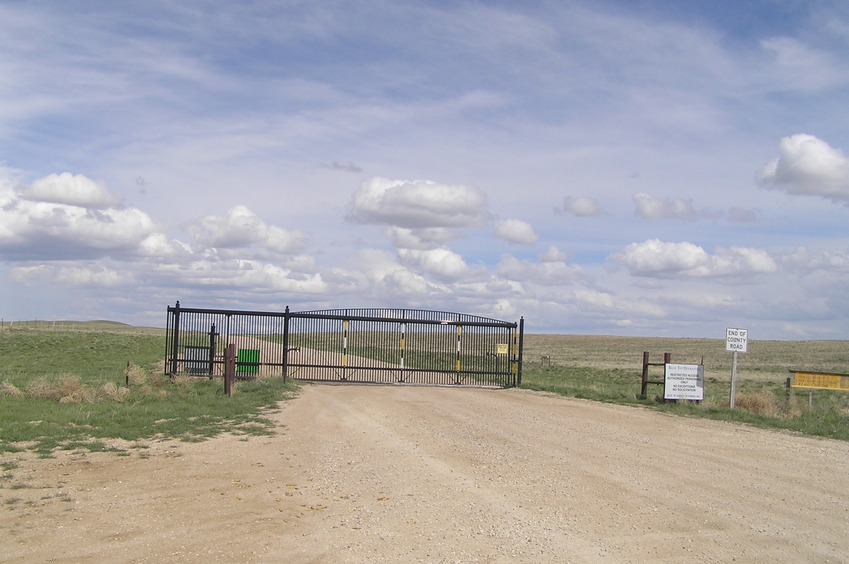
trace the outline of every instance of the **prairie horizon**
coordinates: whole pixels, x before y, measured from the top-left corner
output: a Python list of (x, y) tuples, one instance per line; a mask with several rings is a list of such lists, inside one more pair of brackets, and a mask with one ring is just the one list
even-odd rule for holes
[[(703, 364), (709, 376), (719, 379), (730, 379), (732, 353), (725, 350), (725, 340), (721, 338), (632, 336), (529, 332), (524, 334), (523, 361), (526, 366), (557, 365), (570, 365), (590, 367), (598, 369), (627, 369), (641, 370), (643, 352), (649, 352), (651, 362), (662, 362), (664, 353), (670, 352), (672, 363)], [(849, 340), (769, 340), (749, 339), (748, 353), (738, 353), (738, 374), (759, 379), (786, 378), (788, 371), (793, 369), (841, 373), (849, 373)], [(136, 332), (150, 335), (165, 334), (165, 327), (139, 326), (106, 319), (93, 320), (29, 320), (0, 322), (0, 330), (23, 329), (55, 331), (85, 331)]]

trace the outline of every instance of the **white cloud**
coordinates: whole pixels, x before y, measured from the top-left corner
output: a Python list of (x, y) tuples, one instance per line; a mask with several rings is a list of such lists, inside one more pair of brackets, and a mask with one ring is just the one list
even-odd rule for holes
[(448, 291), (446, 286), (429, 280), (422, 275), (411, 271), (408, 267), (398, 263), (398, 257), (388, 252), (374, 249), (364, 249), (358, 253), (358, 262), (367, 280), (365, 285), (366, 295), (382, 304), (391, 303), (397, 299), (401, 299), (410, 304), (415, 304), (415, 299), (423, 299), (436, 294), (446, 294)]
[(735, 223), (756, 223), (760, 214), (757, 210), (748, 209), (732, 206), (726, 211), (719, 209), (712, 209), (702, 208), (698, 212), (695, 208), (691, 199), (675, 198), (656, 198), (642, 192), (635, 194), (632, 198), (635, 205), (635, 215), (648, 220), (675, 219), (686, 222), (691, 222), (700, 219), (706, 219), (716, 221), (726, 216), (729, 221)]
[(68, 172), (60, 174), (52, 174), (34, 181), (29, 187), (25, 187), (21, 192), (22, 197), (28, 200), (40, 202), (64, 204), (90, 209), (106, 209), (119, 206), (121, 199), (118, 195), (110, 194), (103, 182), (97, 182), (81, 174), (74, 175)]
[(782, 263), (790, 268), (797, 269), (804, 273), (809, 273), (816, 270), (822, 270), (840, 273), (844, 273), (849, 272), (849, 251), (845, 250), (830, 250), (818, 252), (814, 252), (804, 247), (800, 247), (788, 253), (782, 257)]
[(611, 256), (612, 260), (625, 266), (635, 276), (666, 278), (686, 277), (699, 278), (730, 276), (743, 276), (777, 272), (777, 264), (765, 251), (750, 248), (732, 247), (725, 249), (717, 249), (713, 255), (706, 252), (703, 248), (688, 242), (672, 243), (654, 239), (639, 243), (631, 243), (618, 253)]
[(178, 241), (170, 240), (162, 233), (152, 233), (140, 242), (139, 250), (142, 255), (161, 258), (166, 257), (187, 256), (191, 254), (191, 249), (189, 245)]
[(779, 190), (798, 195), (816, 195), (849, 205), (849, 161), (839, 149), (832, 148), (828, 143), (808, 134), (797, 134), (782, 139), (779, 144), (779, 156), (763, 167), (757, 177), (762, 186)]
[(460, 255), (446, 248), (441, 248), (428, 250), (400, 249), (399, 253), (402, 263), (409, 266), (414, 270), (435, 276), (440, 279), (449, 280), (456, 280), (468, 272), (468, 266)]
[(83, 287), (104, 288), (115, 287), (133, 283), (136, 279), (134, 273), (126, 269), (119, 270), (113, 265), (106, 265), (89, 261), (82, 261), (74, 263), (60, 261), (55, 263), (26, 266), (19, 266), (12, 269), (12, 275), (14, 279), (23, 284), (32, 284), (43, 282), (60, 286), (64, 288)]
[(540, 262), (561, 262), (566, 260), (569, 256), (568, 254), (563, 252), (553, 245), (550, 245), (539, 257)]
[[(29, 187), (14, 187), (7, 182), (0, 186), (0, 254), (29, 256), (50, 259), (96, 256), (113, 252), (133, 253), (146, 238), (158, 231), (158, 227), (146, 213), (131, 207), (102, 207), (118, 198), (109, 195), (102, 186), (80, 175), (63, 174), (50, 176), (36, 181)], [(63, 200), (77, 204), (63, 203), (50, 200)], [(63, 187), (70, 189), (63, 193)]]
[[(447, 288), (428, 280), (423, 276), (405, 269), (397, 269), (389, 273), (379, 280), (377, 285), (374, 289), (372, 296), (384, 303), (392, 299), (400, 297), (405, 299), (412, 297), (424, 299), (430, 296), (449, 293)], [(410, 301), (411, 305), (415, 305), (416, 301)]]
[[(196, 245), (216, 248), (222, 250), (243, 250), (256, 245), (260, 256), (264, 256), (263, 251), (270, 251), (274, 255), (296, 254), (306, 246), (305, 238), (300, 232), (286, 230), (266, 223), (246, 206), (236, 206), (227, 211), (227, 216), (208, 215), (187, 226), (187, 231), (191, 234)], [(239, 254), (233, 251), (232, 256)]]
[(412, 229), (434, 227), (479, 227), (484, 224), (486, 218), (485, 207), (486, 199), (484, 194), (476, 189), (461, 185), (446, 185), (427, 180), (405, 181), (375, 177), (364, 182), (353, 197), (350, 218), (358, 222), (398, 226)]
[(167, 264), (157, 270), (162, 274), (169, 273), (177, 279), (181, 285), (188, 284), (211, 288), (239, 289), (254, 292), (289, 292), (294, 294), (323, 295), (328, 291), (328, 286), (320, 273), (306, 273), (284, 266), (271, 264), (256, 260), (233, 259), (210, 256), (180, 263)]
[(534, 231), (531, 225), (523, 221), (516, 219), (509, 219), (496, 222), (494, 228), (496, 235), (505, 240), (514, 243), (529, 245), (536, 243), (540, 237)]
[(255, 261), (239, 261), (239, 267), (234, 277), (222, 277), (221, 281), (228, 284), (231, 279), (236, 284), (249, 289), (262, 288), (269, 289), (274, 291), (311, 294), (323, 294), (327, 292), (328, 286), (324, 281), (320, 273), (307, 274), (279, 266)]
[(562, 212), (568, 213), (580, 217), (595, 217), (607, 215), (607, 212), (602, 208), (597, 199), (588, 197), (581, 197), (579, 198), (565, 197)]
[(650, 220), (667, 219), (678, 219), (684, 221), (693, 221), (697, 218), (697, 214), (690, 199), (671, 198), (661, 199), (655, 198), (645, 193), (637, 193), (632, 198), (636, 206), (635, 214), (640, 217)]
[(562, 261), (552, 260), (544, 260), (540, 262), (521, 260), (511, 255), (502, 255), (500, 262), (496, 265), (495, 270), (498, 275), (509, 280), (526, 281), (544, 285), (565, 285), (585, 277), (586, 273), (580, 265), (570, 265)]
[(615, 304), (613, 297), (609, 293), (586, 289), (575, 290), (575, 299), (579, 302), (604, 309), (614, 309)]
[(33, 265), (17, 266), (12, 268), (10, 273), (13, 280), (19, 283), (26, 284), (42, 279), (53, 276), (54, 271), (53, 267), (43, 264), (39, 264), (37, 265)]
[(56, 274), (53, 282), (66, 286), (102, 286), (107, 287), (123, 285), (132, 282), (133, 278), (127, 271), (120, 272), (102, 265), (79, 265), (60, 268)]
[(448, 241), (458, 236), (449, 229), (439, 227), (416, 229), (410, 229), (396, 226), (392, 226), (386, 229), (386, 233), (392, 244), (397, 248), (424, 250), (429, 250), (438, 248)]

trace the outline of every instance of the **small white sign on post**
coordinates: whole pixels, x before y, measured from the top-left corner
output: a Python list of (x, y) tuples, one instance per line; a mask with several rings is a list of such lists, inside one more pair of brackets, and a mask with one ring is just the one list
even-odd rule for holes
[(704, 398), (704, 365), (673, 364), (665, 364), (665, 376), (664, 399), (675, 400), (689, 400), (702, 401)]
[(733, 352), (730, 397), (730, 408), (735, 409), (736, 384), (737, 374), (737, 352), (747, 353), (748, 330), (739, 328), (726, 328), (726, 351)]
[(726, 328), (726, 351), (731, 352), (741, 352), (743, 353), (747, 352), (748, 334), (748, 329), (732, 328)]

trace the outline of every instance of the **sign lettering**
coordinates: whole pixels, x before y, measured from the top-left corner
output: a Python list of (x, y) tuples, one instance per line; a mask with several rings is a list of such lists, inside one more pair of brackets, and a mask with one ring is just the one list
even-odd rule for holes
[(747, 352), (748, 336), (748, 329), (732, 328), (726, 328), (726, 351), (733, 352)]
[(701, 401), (704, 399), (704, 365), (665, 364), (665, 373), (664, 399), (677, 399)]

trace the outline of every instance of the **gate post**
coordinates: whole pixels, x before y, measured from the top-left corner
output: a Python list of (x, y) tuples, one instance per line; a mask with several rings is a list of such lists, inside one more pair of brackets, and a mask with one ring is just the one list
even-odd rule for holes
[(456, 336), (457, 334), (456, 347), (456, 364), (455, 369), (456, 371), (454, 384), (459, 385), (461, 382), (460, 374), (461, 370), (461, 343), (462, 325), (459, 319), (458, 319)]
[(522, 382), (522, 375), (523, 353), (523, 341), (524, 319), (523, 317), (520, 317), (519, 326), (519, 336), (517, 366), (517, 387), (520, 387)]
[(649, 356), (649, 352), (644, 350), (643, 355), (642, 365), (641, 382), (641, 386), (640, 399), (646, 399), (647, 386), (648, 382)]
[(209, 336), (210, 340), (209, 351), (209, 362), (208, 367), (209, 375), (209, 379), (212, 380), (214, 375), (214, 361), (216, 346), (216, 336), (217, 336), (215, 324), (212, 324), (210, 329)]
[(289, 327), (290, 313), (289, 306), (287, 305), (284, 312), (283, 342), (282, 345), (283, 349), (282, 354), (282, 376), (284, 383), (287, 377), (289, 342)]
[(171, 355), (171, 376), (175, 375), (178, 371), (178, 360), (180, 324), (180, 303), (178, 300), (174, 308), (169, 308), (173, 313), (174, 318), (173, 329), (173, 337)]

